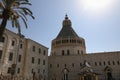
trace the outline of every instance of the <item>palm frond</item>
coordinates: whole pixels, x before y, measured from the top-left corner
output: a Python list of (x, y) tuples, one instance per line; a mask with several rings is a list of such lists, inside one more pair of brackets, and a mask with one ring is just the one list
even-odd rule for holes
[(31, 10), (25, 7), (19, 7), (19, 9), (23, 10), (26, 15), (27, 15), (27, 13), (33, 14)]
[(18, 33), (21, 34), (21, 30), (20, 25), (18, 20), (16, 18), (15, 23), (15, 25), (18, 30)]
[(24, 18), (27, 22), (27, 19), (24, 13), (20, 11), (18, 11)]
[(16, 1), (14, 2), (20, 5), (32, 5), (32, 4), (28, 2), (24, 2)]
[(24, 23), (26, 28), (28, 28), (26, 21), (22, 16), (20, 16)]

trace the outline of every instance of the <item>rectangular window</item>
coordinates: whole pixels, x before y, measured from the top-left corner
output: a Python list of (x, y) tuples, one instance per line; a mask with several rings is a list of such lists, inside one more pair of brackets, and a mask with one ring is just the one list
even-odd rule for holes
[(45, 65), (45, 60), (43, 60), (43, 65)]
[(22, 49), (23, 45), (24, 44), (20, 44), (20, 49)]
[(50, 64), (50, 68), (52, 68), (52, 64)]
[(64, 50), (62, 50), (62, 55), (64, 55)]
[(41, 48), (39, 48), (39, 53), (41, 53)]
[(80, 66), (82, 66), (82, 63), (80, 63)]
[(40, 69), (38, 69), (38, 73), (40, 73)]
[(32, 57), (32, 63), (34, 63), (34, 57)]
[(18, 58), (18, 62), (21, 62), (21, 55), (19, 55)]
[(11, 67), (8, 67), (8, 71), (7, 72), (8, 74), (11, 73)]
[(13, 53), (11, 51), (9, 54), (9, 61), (12, 61), (13, 57)]
[(58, 69), (59, 68), (59, 64), (57, 64)]
[(15, 45), (15, 41), (12, 41), (12, 44), (10, 45), (14, 46)]
[(2, 57), (2, 50), (0, 50), (0, 60)]
[(117, 64), (120, 65), (120, 62), (118, 61), (117, 60)]
[(113, 60), (113, 65), (115, 65), (115, 62)]
[(38, 64), (40, 64), (40, 59), (38, 59)]
[(80, 54), (79, 50), (78, 49), (77, 53)]
[(104, 65), (106, 65), (105, 61), (104, 60)]
[(99, 62), (100, 67), (101, 66), (101, 62)]
[(97, 62), (95, 62), (95, 66), (97, 66)]
[(19, 75), (20, 71), (20, 68), (18, 68), (17, 72)]
[(66, 67), (66, 64), (63, 65)]
[(43, 55), (46, 55), (46, 51), (44, 49)]
[(74, 63), (72, 63), (72, 67), (74, 67)]
[(45, 73), (45, 70), (43, 70), (43, 73)]
[(33, 50), (34, 53), (35, 51), (35, 47), (34, 45), (32, 50)]

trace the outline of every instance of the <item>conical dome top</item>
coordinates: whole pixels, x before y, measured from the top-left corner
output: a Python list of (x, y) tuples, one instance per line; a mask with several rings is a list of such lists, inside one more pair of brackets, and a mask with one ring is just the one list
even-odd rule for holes
[(56, 39), (61, 38), (69, 38), (78, 37), (78, 36), (75, 31), (74, 31), (72, 27), (71, 22), (69, 19), (67, 15), (65, 16), (65, 20), (63, 20), (63, 26), (60, 32), (56, 38)]

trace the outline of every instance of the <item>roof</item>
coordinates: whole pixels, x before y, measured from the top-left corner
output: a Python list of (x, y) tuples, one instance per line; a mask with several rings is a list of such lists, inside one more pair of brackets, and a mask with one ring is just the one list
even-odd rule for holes
[(61, 38), (70, 38), (79, 37), (73, 29), (71, 25), (71, 22), (67, 16), (67, 14), (64, 21), (63, 19), (63, 26), (60, 32), (56, 38), (56, 39)]

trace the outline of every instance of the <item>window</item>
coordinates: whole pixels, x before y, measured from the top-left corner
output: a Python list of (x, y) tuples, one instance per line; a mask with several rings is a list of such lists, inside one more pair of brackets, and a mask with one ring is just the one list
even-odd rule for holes
[(10, 45), (14, 46), (15, 45), (15, 41), (12, 40), (12, 44)]
[(77, 53), (80, 54), (79, 50), (78, 49)]
[(2, 57), (2, 50), (0, 50), (0, 60)]
[(65, 66), (66, 68), (66, 63)]
[(59, 68), (59, 64), (57, 64), (58, 69)]
[(82, 66), (82, 63), (80, 63), (80, 66)]
[(106, 65), (105, 61), (104, 60), (104, 65)]
[(52, 64), (50, 64), (50, 68), (52, 68)]
[(45, 60), (43, 60), (43, 65), (45, 65)]
[(33, 52), (35, 52), (35, 46), (33, 46)]
[(70, 53), (69, 49), (68, 51), (67, 49), (67, 55), (71, 54)]
[(9, 57), (9, 61), (12, 61), (13, 57), (13, 53), (11, 52), (10, 51)]
[(20, 49), (22, 49), (23, 45), (24, 44), (20, 44)]
[(74, 63), (72, 63), (72, 67), (74, 67)]
[(99, 62), (100, 67), (101, 66), (101, 62)]
[(81, 49), (81, 54), (83, 54), (83, 51)]
[(40, 64), (40, 59), (38, 59), (38, 64)]
[(11, 73), (11, 67), (8, 67), (8, 71), (7, 72), (8, 74)]
[(32, 57), (32, 63), (34, 63), (34, 57)]
[(5, 42), (5, 38), (3, 36), (1, 40), (0, 38), (0, 42), (4, 42), (3, 43)]
[(97, 66), (97, 62), (95, 62), (95, 66)]
[(20, 68), (18, 68), (17, 72), (19, 75), (20, 71)]
[(39, 53), (41, 53), (41, 48), (39, 48)]
[(115, 65), (115, 62), (113, 60), (113, 65)]
[(38, 73), (40, 73), (40, 69), (38, 69)]
[(43, 70), (43, 73), (45, 73), (45, 70)]
[(18, 58), (18, 62), (21, 62), (21, 55), (19, 55)]
[(46, 51), (44, 49), (43, 55), (46, 55)]
[(62, 55), (64, 55), (64, 50), (62, 50)]
[(118, 66), (120, 63), (118, 60), (117, 62)]

